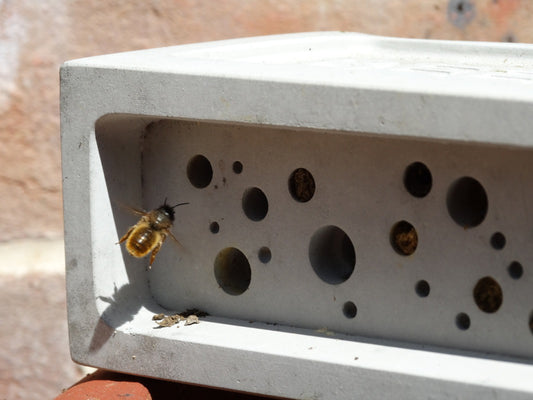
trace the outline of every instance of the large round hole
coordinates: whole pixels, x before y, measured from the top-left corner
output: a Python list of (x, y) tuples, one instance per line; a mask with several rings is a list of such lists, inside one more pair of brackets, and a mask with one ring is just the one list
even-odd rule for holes
[(471, 324), (470, 317), (465, 313), (458, 313), (455, 320), (457, 328), (461, 330), (468, 330)]
[(196, 155), (189, 160), (187, 167), (187, 175), (189, 180), (194, 187), (199, 188), (203, 188), (207, 187), (210, 183), (213, 176), (213, 172), (211, 164), (205, 156), (201, 155)]
[(391, 230), (390, 236), (390, 240), (391, 244), (394, 249), (398, 254), (407, 256), (413, 254), (417, 248), (418, 242), (418, 236), (416, 230), (413, 225), (406, 221), (403, 220), (396, 223)]
[(355, 317), (357, 313), (357, 308), (355, 304), (351, 301), (348, 301), (344, 303), (343, 308), (343, 313), (345, 317), (351, 319)]
[(211, 232), (211, 233), (215, 234), (219, 232), (220, 227), (218, 223), (219, 222), (214, 221), (210, 223), (209, 228)]
[(259, 221), (265, 218), (267, 214), (268, 210), (268, 201), (266, 196), (260, 188), (254, 187), (252, 188), (248, 188), (244, 193), (242, 199), (242, 207), (244, 212), (248, 218), (254, 221)]
[(309, 247), (309, 258), (313, 269), (320, 279), (329, 284), (339, 284), (346, 281), (350, 277), (354, 270), (356, 261), (356, 256), (353, 244), (347, 234), (342, 230), (335, 226), (325, 226), (316, 231), (312, 236)]
[(499, 309), (503, 301), (503, 292), (498, 282), (491, 277), (487, 276), (479, 280), (474, 288), (473, 292), (474, 300), (479, 309), (487, 313), (494, 313)]
[(303, 168), (298, 168), (292, 172), (289, 178), (289, 191), (291, 195), (296, 201), (303, 202), (308, 202), (313, 196), (315, 192), (315, 182), (313, 177), (311, 173), (307, 170)]
[(406, 189), (412, 196), (420, 198), (425, 197), (430, 191), (432, 187), (432, 176), (430, 171), (426, 165), (420, 162), (414, 162), (407, 167), (404, 174), (404, 185)]
[(484, 188), (477, 180), (471, 177), (462, 177), (454, 182), (450, 187), (447, 196), (447, 205), (448, 211), (452, 219), (459, 225), (465, 228), (474, 227), (481, 224), (485, 218), (488, 210), (488, 199)]
[(220, 287), (227, 293), (231, 295), (239, 295), (248, 289), (251, 279), (251, 270), (250, 265), (245, 255), (239, 250), (233, 247), (229, 247), (220, 251), (216, 257), (214, 264), (214, 272), (216, 280)]

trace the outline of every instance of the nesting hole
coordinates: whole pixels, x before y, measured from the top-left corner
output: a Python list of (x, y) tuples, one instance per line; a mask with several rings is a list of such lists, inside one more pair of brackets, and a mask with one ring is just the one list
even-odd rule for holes
[(227, 293), (231, 295), (240, 295), (248, 289), (251, 281), (251, 269), (247, 258), (241, 251), (233, 247), (229, 247), (220, 251), (216, 257), (214, 264), (214, 272), (216, 280), (220, 287)]
[(192, 185), (197, 188), (203, 188), (207, 187), (210, 183), (213, 176), (213, 172), (211, 164), (208, 159), (204, 156), (199, 154), (200, 155), (196, 155), (189, 160), (187, 167), (187, 176)]
[(458, 329), (463, 330), (467, 330), (469, 329), (471, 324), (470, 317), (465, 313), (458, 313), (456, 317), (455, 322)]
[(244, 212), (247, 217), (253, 221), (259, 221), (265, 218), (267, 214), (268, 210), (268, 201), (266, 196), (262, 190), (256, 187), (252, 187), (247, 189), (244, 193), (242, 199), (242, 207)]
[(344, 303), (343, 308), (343, 313), (346, 318), (353, 319), (357, 314), (357, 308), (355, 304), (351, 301), (348, 301)]
[(417, 247), (418, 243), (418, 236), (416, 230), (413, 225), (406, 221), (403, 220), (398, 222), (392, 227), (390, 235), (390, 240), (391, 244), (394, 249), (398, 254), (406, 256), (410, 255), (414, 253)]
[(506, 244), (506, 239), (504, 235), (500, 232), (495, 232), (491, 237), (490, 242), (492, 247), (497, 250), (500, 250), (504, 248)]
[(425, 280), (421, 280), (416, 283), (415, 287), (415, 291), (418, 296), (423, 298), (428, 296), (430, 292), (430, 287), (429, 283)]
[(503, 301), (503, 293), (501, 287), (496, 280), (488, 276), (479, 280), (474, 288), (473, 292), (474, 300), (479, 309), (487, 313), (494, 313), (499, 309)]
[(306, 169), (302, 168), (298, 168), (292, 172), (289, 178), (289, 191), (291, 195), (296, 201), (301, 202), (308, 202), (313, 196), (315, 192), (315, 182), (313, 177), (311, 173)]
[(339, 284), (346, 281), (354, 271), (356, 259), (355, 249), (352, 242), (346, 233), (341, 229), (335, 226), (330, 225), (321, 228), (314, 233), (311, 239), (309, 247), (309, 258), (313, 269), (320, 279), (329, 284)]
[(447, 206), (449, 214), (454, 221), (462, 227), (466, 228), (478, 226), (482, 223), (486, 216), (488, 209), (488, 200), (486, 192), (481, 183), (471, 177), (462, 177), (454, 182), (449, 188), (447, 196)]
[(518, 261), (514, 261), (508, 266), (507, 270), (511, 278), (516, 280), (521, 278), (523, 274), (523, 266)]
[(421, 162), (414, 162), (407, 167), (404, 174), (404, 185), (406, 189), (412, 196), (420, 198), (425, 197), (430, 191), (432, 187), (432, 175), (430, 171), (426, 165)]
[(265, 264), (269, 262), (270, 262), (272, 256), (271, 251), (268, 247), (264, 246), (265, 247), (261, 247), (258, 252), (258, 257), (260, 261), (260, 262)]
[(209, 229), (211, 233), (215, 234), (219, 232), (220, 227), (218, 223), (219, 222), (213, 221), (215, 222), (211, 222), (210, 226), (209, 224)]
[(533, 334), (533, 311), (532, 311), (529, 318), (529, 328), (532, 334)]
[(232, 169), (235, 174), (239, 174), (242, 173), (243, 169), (243, 164), (239, 161), (234, 161), (232, 165)]

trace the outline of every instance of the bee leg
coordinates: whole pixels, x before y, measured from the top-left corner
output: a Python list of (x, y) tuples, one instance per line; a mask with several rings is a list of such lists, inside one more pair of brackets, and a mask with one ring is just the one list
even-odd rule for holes
[(133, 226), (129, 228), (129, 229), (116, 244), (120, 244), (126, 240), (129, 237), (135, 226)]
[(161, 248), (164, 238), (163, 240), (155, 246), (151, 254), (150, 261), (150, 263), (148, 269), (151, 269), (153, 263), (157, 254)]

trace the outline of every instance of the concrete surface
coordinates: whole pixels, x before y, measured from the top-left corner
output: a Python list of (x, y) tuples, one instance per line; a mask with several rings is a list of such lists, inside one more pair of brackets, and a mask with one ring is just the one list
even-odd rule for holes
[(421, 2), (416, 0), (364, 1), (342, 0), (247, 0), (223, 0), (215, 2), (196, 2), (189, 0), (165, 0), (114, 2), (55, 0), (38, 1), (32, 0), (0, 1), (0, 117), (2, 121), (0, 128), (0, 194), (6, 194), (0, 203), (0, 227), (11, 227), (0, 231), (0, 241), (28, 237), (57, 237), (62, 233), (58, 100), (58, 68), (66, 60), (87, 56), (131, 50), (229, 38), (280, 33), (325, 30), (352, 31), (392, 36), (443, 39), (533, 42), (533, 2), (514, 0), (434, 0)]
[(63, 240), (25, 240), (0, 244), (0, 254), (2, 258), (0, 266), (0, 341), (2, 348), (0, 355), (0, 399), (13, 400), (52, 399), (87, 373), (87, 370), (76, 365), (70, 360), (66, 317)]

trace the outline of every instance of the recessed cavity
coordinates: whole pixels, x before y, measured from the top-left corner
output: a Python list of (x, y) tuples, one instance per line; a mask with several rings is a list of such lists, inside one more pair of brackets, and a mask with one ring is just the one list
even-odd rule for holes
[(421, 280), (417, 282), (415, 286), (415, 290), (416, 294), (420, 297), (426, 297), (428, 296), (430, 292), (430, 288), (429, 283), (425, 280)]
[(269, 262), (270, 261), (272, 256), (271, 251), (269, 248), (264, 246), (265, 247), (261, 247), (258, 252), (258, 257), (260, 261), (261, 262), (265, 264)]
[(211, 164), (208, 159), (204, 156), (199, 154), (200, 155), (196, 155), (189, 160), (187, 167), (187, 175), (189, 180), (194, 187), (199, 188), (203, 188), (207, 187), (210, 183), (213, 176), (213, 172)]
[(508, 267), (507, 269), (510, 277), (516, 280), (521, 278), (523, 274), (523, 266), (517, 261), (513, 261)]
[(329, 284), (339, 284), (346, 281), (354, 271), (356, 260), (355, 250), (352, 242), (346, 233), (341, 229), (335, 226), (329, 225), (321, 228), (316, 231), (311, 238), (309, 248), (309, 257), (311, 265), (313, 269), (320, 279)]
[(506, 243), (506, 239), (504, 235), (500, 232), (495, 232), (491, 237), (490, 242), (492, 247), (497, 250), (500, 250), (504, 248)]
[(289, 191), (291, 195), (296, 201), (301, 202), (308, 202), (313, 196), (315, 192), (315, 183), (314, 179), (312, 175), (307, 169), (303, 168), (299, 168), (294, 170), (290, 176), (288, 184), (289, 186)]
[(404, 185), (406, 189), (412, 196), (420, 198), (425, 197), (430, 191), (432, 187), (432, 175), (430, 171), (426, 165), (421, 162), (414, 162), (407, 167), (404, 174)]
[(351, 301), (348, 301), (344, 303), (343, 308), (343, 313), (345, 317), (351, 319), (355, 317), (357, 313), (357, 308), (355, 304)]
[(447, 206), (449, 214), (454, 221), (463, 228), (475, 227), (481, 224), (485, 218), (488, 210), (488, 199), (485, 190), (479, 181), (471, 177), (462, 177), (455, 181), (449, 188), (447, 196)]
[(242, 199), (242, 207), (244, 212), (247, 217), (253, 221), (259, 221), (265, 218), (267, 214), (268, 210), (268, 201), (266, 196), (262, 190), (256, 187), (246, 189), (244, 193)]
[(501, 288), (497, 281), (491, 277), (487, 276), (479, 280), (474, 288), (473, 292), (474, 300), (479, 309), (487, 313), (494, 313), (499, 309), (503, 301), (503, 293)]
[(215, 234), (219, 232), (220, 227), (218, 223), (219, 222), (213, 221), (215, 222), (211, 222), (210, 226), (209, 224), (209, 228), (211, 232), (211, 233)]
[(241, 251), (233, 247), (229, 247), (220, 251), (216, 257), (214, 264), (214, 272), (216, 280), (220, 287), (227, 293), (231, 295), (239, 295), (248, 289), (251, 281), (251, 269), (247, 258)]
[(390, 235), (390, 240), (391, 244), (394, 249), (398, 254), (407, 256), (413, 254), (417, 248), (418, 242), (418, 236), (416, 230), (413, 225), (406, 221), (403, 220), (398, 222), (392, 227)]
[(470, 317), (465, 313), (460, 313), (456, 315), (455, 321), (457, 328), (461, 330), (468, 330), (471, 324)]
[(243, 169), (243, 164), (239, 161), (235, 161), (232, 165), (233, 172), (236, 174), (238, 174), (242, 173)]

